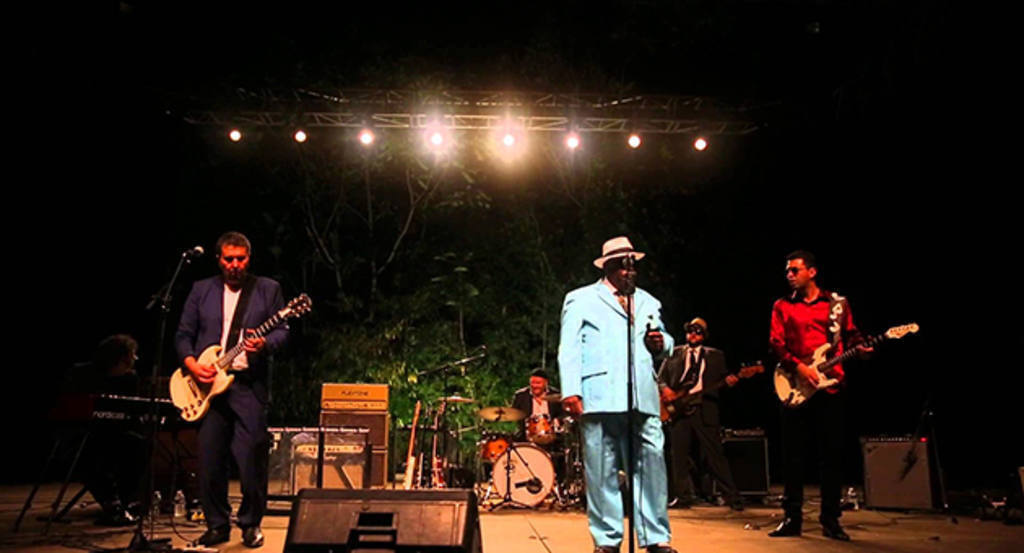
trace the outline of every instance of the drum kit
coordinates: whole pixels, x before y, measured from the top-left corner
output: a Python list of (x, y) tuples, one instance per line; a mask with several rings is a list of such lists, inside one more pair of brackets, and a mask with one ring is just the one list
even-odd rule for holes
[[(478, 417), (488, 423), (525, 421), (525, 442), (517, 442), (511, 434), (498, 431), (484, 431), (478, 444), (479, 456), (485, 467), (490, 466), (490, 478), (479, 478), (477, 488), (480, 503), (492, 510), (506, 506), (535, 508), (551, 498), (550, 506), (565, 509), (581, 504), (584, 498), (583, 469), (577, 421), (569, 416), (554, 419), (546, 414), (528, 416), (523, 411), (510, 407), (486, 407), (478, 411)], [(549, 401), (559, 401), (561, 396), (551, 394), (545, 398)]]
[[(551, 507), (565, 509), (582, 504), (584, 499), (583, 468), (577, 420), (569, 416), (553, 418), (546, 414), (529, 416), (520, 409), (499, 406), (480, 408), (476, 414), (478, 419), (493, 429), (483, 429), (477, 447), (476, 470), (470, 464), (451, 459), (450, 450), (445, 444), (448, 438), (458, 439), (465, 431), (477, 430), (478, 426), (448, 430), (444, 414), (456, 406), (468, 406), (476, 400), (453, 395), (439, 398), (433, 424), (428, 426), (413, 426), (420, 429), (419, 440), (424, 440), (417, 458), (409, 449), (415, 470), (406, 472), (411, 481), (407, 489), (474, 486), (481, 506), (492, 510), (507, 506), (535, 508), (548, 501)], [(496, 429), (499, 423), (524, 423), (526, 441), (517, 441), (514, 434)], [(558, 395), (548, 395), (548, 401), (559, 401)]]

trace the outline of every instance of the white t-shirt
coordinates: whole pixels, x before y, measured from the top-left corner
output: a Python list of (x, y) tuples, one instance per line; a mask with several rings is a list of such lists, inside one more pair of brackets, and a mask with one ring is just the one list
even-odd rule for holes
[[(234, 317), (235, 310), (242, 290), (232, 291), (225, 283), (223, 297), (223, 306), (222, 310), (223, 316), (222, 331), (220, 343), (221, 347), (225, 348), (227, 343), (232, 321)], [(231, 368), (237, 370), (248, 369), (247, 354), (243, 351), (233, 360)], [(242, 340), (241, 333), (238, 341)], [(239, 332), (244, 333), (244, 328)]]

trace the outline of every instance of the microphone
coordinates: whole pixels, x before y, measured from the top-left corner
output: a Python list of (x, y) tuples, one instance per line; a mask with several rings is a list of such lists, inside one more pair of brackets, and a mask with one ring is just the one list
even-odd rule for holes
[(195, 259), (202, 256), (205, 252), (202, 246), (197, 245), (190, 249), (183, 252), (182, 257), (188, 259), (188, 260)]
[(627, 255), (623, 258), (622, 265), (627, 271), (624, 279), (623, 288), (619, 291), (624, 295), (630, 296), (634, 294), (636, 286), (636, 274), (635, 266), (636, 261), (633, 255)]

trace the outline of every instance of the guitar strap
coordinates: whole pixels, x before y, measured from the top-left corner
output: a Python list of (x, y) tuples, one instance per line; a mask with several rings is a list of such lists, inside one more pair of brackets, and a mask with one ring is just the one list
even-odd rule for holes
[(240, 296), (234, 312), (225, 350), (229, 349), (237, 343), (241, 332), (242, 322), (247, 311), (248, 306), (257, 277), (248, 274), (243, 284)]
[(833, 347), (832, 351), (835, 352), (842, 338), (842, 320), (845, 310), (846, 302), (846, 298), (834, 292), (830, 294), (829, 305), (829, 321), (828, 331), (829, 341)]

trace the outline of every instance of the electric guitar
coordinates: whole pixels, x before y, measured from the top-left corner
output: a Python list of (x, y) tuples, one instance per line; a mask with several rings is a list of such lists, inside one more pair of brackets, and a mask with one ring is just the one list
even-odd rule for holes
[[(677, 392), (669, 388), (670, 397), (668, 401), (662, 399), (660, 413), (661, 422), (673, 421), (679, 418), (692, 415), (701, 402), (704, 393), (716, 390), (727, 384), (724, 379), (710, 385), (695, 393), (689, 393), (685, 391)], [(744, 365), (735, 376), (742, 380), (764, 372), (764, 366), (759, 362)]]
[[(849, 359), (857, 354), (857, 348), (851, 348), (839, 355), (831, 358), (827, 358), (829, 350), (833, 347), (830, 342), (817, 347), (810, 360), (803, 360), (811, 369), (817, 371), (819, 377), (817, 386), (810, 384), (793, 369), (785, 369), (780, 362), (776, 367), (774, 375), (774, 384), (776, 393), (780, 401), (787, 407), (793, 408), (802, 405), (817, 391), (838, 384), (838, 379), (832, 377), (826, 372), (832, 367)], [(915, 322), (903, 325), (892, 327), (880, 335), (871, 337), (863, 344), (868, 347), (872, 347), (884, 341), (899, 339), (909, 334), (918, 332), (919, 327)]]
[[(211, 399), (228, 389), (234, 380), (234, 375), (229, 370), (234, 359), (244, 351), (244, 340), (240, 341), (225, 352), (220, 345), (213, 345), (206, 348), (200, 355), (197, 362), (201, 364), (211, 364), (216, 370), (214, 381), (209, 383), (201, 383), (188, 369), (178, 368), (173, 374), (170, 381), (170, 393), (173, 404), (179, 409), (184, 420), (191, 422), (201, 419), (208, 412)], [(254, 330), (250, 331), (246, 337), (261, 338), (288, 319), (300, 317), (312, 309), (312, 301), (305, 293), (292, 300), (282, 309)]]
[(416, 470), (417, 460), (414, 449), (415, 445), (416, 433), (421, 406), (421, 402), (417, 401), (415, 407), (410, 436), (408, 451), (406, 468), (403, 483), (403, 488), (408, 490), (413, 488), (417, 472)]

